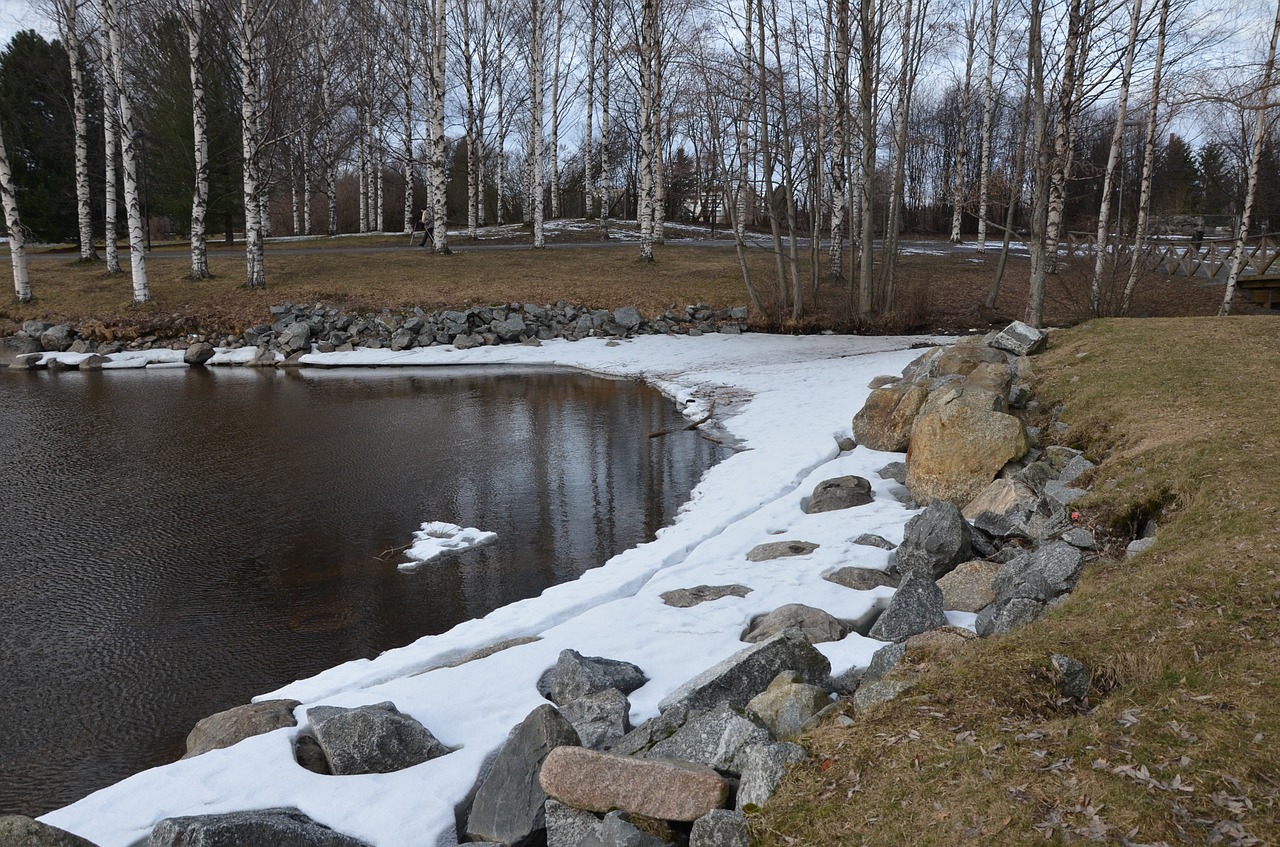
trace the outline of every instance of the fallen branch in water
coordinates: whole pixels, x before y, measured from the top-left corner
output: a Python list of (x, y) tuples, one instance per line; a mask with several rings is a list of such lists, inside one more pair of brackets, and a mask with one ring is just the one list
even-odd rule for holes
[(402, 554), (410, 548), (413, 542), (411, 542), (398, 547), (390, 548), (377, 556), (379, 560), (384, 561), (388, 560), (391, 556)]
[[(713, 415), (715, 407), (715, 400), (713, 399), (706, 415), (702, 418), (678, 429), (659, 431), (649, 433), (648, 437), (652, 439), (662, 437), (678, 431), (691, 431), (696, 430), (711, 419)], [(713, 441), (716, 439), (708, 439)]]

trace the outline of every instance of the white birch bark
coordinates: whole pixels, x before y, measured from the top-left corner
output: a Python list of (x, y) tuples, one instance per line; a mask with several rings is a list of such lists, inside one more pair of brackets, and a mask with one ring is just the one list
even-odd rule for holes
[(637, 217), (639, 228), (641, 261), (653, 262), (653, 168), (652, 163), (654, 143), (653, 120), (653, 33), (656, 28), (656, 0), (642, 0), (642, 12), (639, 53), (638, 57), (640, 90), (640, 149), (638, 167), (638, 180)]
[(585, 123), (583, 136), (584, 174), (584, 186), (583, 209), (585, 218), (590, 219), (593, 215), (593, 206), (596, 198), (595, 181), (595, 141), (594, 137), (595, 77), (597, 70), (597, 41), (599, 21), (599, 0), (586, 0), (585, 11), (588, 23), (588, 46), (587, 50)]
[[(1119, 257), (1108, 252), (1108, 243), (1112, 187), (1122, 151), (1126, 118), (1141, 12), (1141, 0), (1131, 0), (1131, 14), (1128, 38), (1116, 103), (1116, 117), (1110, 141), (1108, 158), (1103, 177), (1102, 195), (1098, 218), (1095, 259), (1091, 283), (1090, 305), (1093, 315), (1100, 315), (1102, 311), (1102, 297), (1103, 279), (1110, 257), (1112, 265)], [(1120, 242), (1117, 237), (1115, 248), (1118, 254)], [(1117, 220), (1124, 210), (1117, 208)]]
[(855, 187), (858, 199), (859, 263), (859, 313), (864, 320), (876, 317), (879, 307), (873, 276), (873, 228), (874, 200), (871, 186), (874, 179), (877, 143), (875, 106), (876, 74), (879, 63), (880, 41), (880, 24), (875, 0), (859, 0), (859, 89), (860, 161)]
[(978, 0), (971, 0), (969, 14), (965, 24), (965, 33), (967, 45), (965, 66), (960, 105), (960, 116), (953, 168), (954, 168), (952, 191), (952, 217), (949, 241), (954, 244), (960, 243), (963, 208), (965, 204), (964, 175), (967, 147), (968, 114), (971, 96), (973, 68), (977, 39), (977, 23), (979, 8)]
[(313, 193), (313, 186), (311, 178), (310, 161), (308, 146), (304, 143), (301, 149), (302, 189), (302, 204), (303, 230), (306, 235), (313, 235), (313, 222), (311, 204)]
[(133, 296), (133, 303), (150, 301), (145, 255), (144, 221), (139, 194), (135, 122), (131, 103), (125, 83), (122, 37), (114, 0), (101, 0), (102, 17), (107, 33), (112, 67), (119, 105), (121, 159), (124, 173), (124, 192), (128, 219)]
[(467, 224), (466, 237), (474, 241), (478, 236), (481, 189), (479, 182), (479, 151), (477, 147), (477, 112), (475, 90), (475, 56), (470, 8), (470, 0), (459, 0), (459, 18), (461, 25), (461, 53), (462, 73), (466, 102), (465, 106), (467, 182)]
[(548, 158), (550, 215), (553, 220), (561, 216), (560, 176), (558, 155), (559, 135), (560, 97), (562, 77), (561, 59), (562, 53), (563, 0), (554, 0), (555, 26), (551, 86), (549, 135), (547, 149)]
[(543, 0), (530, 0), (530, 42), (528, 52), (528, 68), (530, 99), (530, 120), (528, 162), (528, 181), (533, 231), (533, 248), (538, 249), (545, 247), (544, 218), (543, 112), (544, 108), (543, 73), (543, 21), (544, 11)]
[(831, 173), (831, 187), (832, 197), (830, 221), (830, 242), (827, 273), (831, 279), (841, 279), (844, 273), (843, 260), (844, 221), (846, 208), (843, 195), (847, 194), (848, 176), (845, 167), (850, 143), (849, 68), (851, 54), (849, 0), (838, 0), (835, 19), (834, 58), (832, 66), (833, 84), (833, 151)]
[(192, 96), (195, 179), (192, 196), (191, 235), (191, 280), (209, 279), (206, 224), (209, 190), (209, 148), (207, 126), (207, 109), (203, 67), (204, 13), (204, 0), (191, 0), (187, 23), (190, 80), (192, 88)]
[(1033, 170), (1033, 189), (1029, 247), (1031, 258), (1031, 268), (1026, 322), (1037, 329), (1043, 322), (1045, 283), (1049, 261), (1047, 251), (1051, 245), (1056, 253), (1056, 243), (1048, 245), (1048, 224), (1051, 171), (1053, 167), (1052, 152), (1048, 144), (1048, 122), (1044, 66), (1044, 46), (1042, 32), (1042, 0), (1031, 0), (1030, 28), (1028, 57), (1033, 115), (1033, 126), (1031, 146), (1036, 158)]
[(88, 105), (85, 97), (83, 73), (80, 61), (80, 43), (78, 17), (78, 0), (60, 0), (55, 9), (63, 45), (68, 57), (73, 99), (75, 165), (75, 175), (80, 261), (96, 261), (97, 257), (93, 242), (89, 172)]
[(102, 66), (104, 149), (104, 249), (108, 274), (114, 275), (122, 272), (119, 262), (117, 213), (118, 199), (117, 186), (119, 181), (116, 164), (119, 125), (118, 114), (118, 100), (108, 35), (105, 29), (99, 33), (103, 58)]
[(428, 105), (431, 123), (430, 167), (434, 198), (433, 248), (436, 253), (449, 254), (447, 216), (447, 178), (445, 160), (444, 109), (445, 90), (447, 6), (445, 0), (434, 0), (433, 11), (434, 16), (432, 33), (431, 72), (432, 94)]
[(11, 169), (2, 134), (0, 134), (0, 202), (5, 218), (8, 235), (8, 244), (14, 282), (15, 299), (19, 303), (27, 303), (32, 299), (25, 248), (25, 231), (21, 223)]
[(1245, 244), (1248, 238), (1259, 178), (1260, 164), (1266, 132), (1266, 123), (1274, 72), (1278, 37), (1280, 33), (1280, 2), (1278, 2), (1266, 59), (1255, 105), (1255, 117), (1249, 163), (1246, 191), (1239, 231), (1233, 251), (1232, 262), (1222, 303), (1218, 313), (1220, 317), (1230, 315), (1236, 287), (1243, 264)]
[(613, 23), (614, 0), (604, 0), (604, 17), (601, 29), (601, 113), (600, 117), (601, 137), (599, 192), (599, 216), (601, 237), (606, 240), (609, 236), (608, 223), (612, 202), (612, 190), (610, 152), (610, 117), (611, 99), (610, 76), (612, 63)]
[(1000, 0), (991, 0), (990, 13), (986, 42), (987, 58), (983, 92), (984, 103), (981, 145), (977, 248), (979, 253), (985, 253), (987, 237), (987, 220), (989, 201), (993, 127), (996, 98), (994, 87), (994, 77), (1000, 13)]
[(651, 193), (652, 240), (656, 244), (663, 244), (665, 240), (665, 174), (663, 148), (665, 144), (663, 98), (663, 66), (664, 62), (661, 30), (662, 10), (661, 0), (654, 0), (654, 17), (651, 37), (653, 54), (651, 61), (652, 87), (652, 170)]
[(245, 222), (246, 268), (245, 287), (252, 289), (265, 287), (260, 165), (261, 148), (258, 31), (256, 0), (239, 0), (239, 30), (238, 35), (239, 71), (241, 87), (241, 129), (243, 176), (242, 192)]
[(1053, 143), (1053, 155), (1049, 176), (1049, 192), (1046, 225), (1046, 273), (1056, 273), (1057, 256), (1068, 185), (1073, 172), (1075, 127), (1083, 92), (1084, 62), (1093, 8), (1093, 0), (1071, 0), (1068, 11), (1068, 23), (1062, 63), (1063, 71), (1058, 97), (1058, 111)]

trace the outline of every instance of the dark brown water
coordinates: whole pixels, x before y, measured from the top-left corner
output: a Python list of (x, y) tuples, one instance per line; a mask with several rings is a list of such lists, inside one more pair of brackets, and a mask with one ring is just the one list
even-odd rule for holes
[[(345, 660), (370, 656), (564, 582), (647, 538), (668, 521), (719, 452), (690, 431), (650, 440), (647, 433), (683, 423), (668, 399), (637, 383), (542, 371), (435, 369), (286, 373), (239, 370), (0, 374), (0, 813), (41, 814), (144, 768), (177, 759), (187, 732), (199, 718)], [(425, 520), (441, 520), (498, 532), (498, 542), (403, 572), (377, 556), (403, 544)]]

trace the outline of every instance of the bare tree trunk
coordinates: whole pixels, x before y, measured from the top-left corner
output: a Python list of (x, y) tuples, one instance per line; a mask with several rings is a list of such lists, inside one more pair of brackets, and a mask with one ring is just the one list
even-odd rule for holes
[(302, 214), (304, 235), (313, 235), (313, 223), (311, 205), (313, 186), (311, 178), (309, 150), (305, 140), (301, 148)]
[(980, 179), (978, 221), (978, 251), (983, 254), (986, 248), (988, 204), (989, 200), (993, 126), (996, 98), (994, 87), (994, 75), (999, 24), (1000, 0), (991, 0), (990, 17), (987, 33), (987, 62), (984, 80), (984, 106), (981, 145)]
[(14, 282), (15, 299), (19, 303), (27, 303), (32, 299), (25, 248), (25, 230), (21, 224), (11, 169), (2, 134), (0, 132), (0, 202), (4, 214), (9, 237), (9, 249)]
[(774, 152), (769, 132), (768, 89), (767, 83), (769, 76), (765, 60), (767, 35), (764, 11), (764, 0), (757, 0), (756, 7), (758, 32), (757, 51), (758, 92), (759, 98), (760, 150), (762, 162), (763, 193), (769, 217), (776, 268), (776, 282), (779, 308), (785, 309), (789, 302), (789, 288), (787, 284), (780, 225), (774, 207)]
[[(803, 289), (799, 265), (797, 224), (794, 175), (790, 155), (786, 155), (782, 157), (783, 167), (783, 183), (786, 221), (788, 236), (788, 254), (791, 289), (792, 320), (799, 321), (803, 316)], [(782, 149), (794, 150), (794, 140), (789, 119), (788, 98), (784, 89), (779, 99), (779, 112)], [(782, 56), (780, 48), (780, 38), (775, 3), (771, 17), (774, 60), (778, 68), (780, 85), (785, 85), (785, 76), (782, 72)]]
[(664, 153), (666, 138), (664, 131), (663, 87), (664, 65), (661, 28), (661, 0), (655, 0), (655, 14), (652, 70), (653, 80), (653, 119), (652, 196), (651, 206), (652, 216), (652, 237), (655, 244), (665, 244), (665, 209), (666, 195)]
[(207, 109), (204, 84), (203, 51), (204, 29), (204, 0), (191, 0), (187, 26), (190, 76), (192, 88), (193, 126), (195, 177), (192, 199), (191, 234), (191, 280), (209, 279), (210, 275), (208, 268), (206, 222), (209, 188)]
[(657, 0), (642, 0), (642, 15), (638, 61), (639, 65), (640, 97), (640, 149), (638, 167), (638, 182), (637, 217), (640, 239), (640, 257), (643, 262), (653, 262), (653, 166), (654, 144), (654, 65), (655, 37), (657, 33)]
[(257, 15), (256, 0), (238, 0), (240, 13), (238, 46), (240, 63), (243, 182), (243, 199), (245, 222), (246, 267), (245, 286), (251, 289), (266, 287), (265, 279), (260, 161), (261, 155), (261, 94), (259, 86), (260, 63), (258, 50), (259, 26)]
[[(1116, 104), (1116, 118), (1110, 142), (1108, 158), (1104, 173), (1101, 204), (1099, 209), (1095, 261), (1091, 284), (1090, 304), (1093, 315), (1101, 315), (1103, 310), (1102, 299), (1103, 277), (1107, 267), (1109, 254), (1107, 248), (1110, 215), (1112, 186), (1122, 150), (1134, 59), (1137, 47), (1139, 23), (1141, 14), (1141, 0), (1131, 0), (1131, 15), (1129, 32)], [(1120, 238), (1116, 238), (1116, 254), (1110, 257), (1113, 265), (1119, 261)], [(1117, 208), (1117, 220), (1124, 210)]]
[(102, 76), (103, 94), (104, 162), (104, 247), (108, 275), (123, 273), (119, 263), (117, 214), (118, 198), (117, 190), (118, 178), (116, 159), (118, 144), (118, 99), (109, 41), (106, 31), (101, 31), (100, 36), (103, 58)]
[(954, 244), (960, 244), (963, 208), (965, 204), (964, 175), (965, 156), (967, 148), (968, 115), (971, 96), (973, 68), (977, 39), (978, 0), (971, 0), (969, 15), (965, 24), (965, 33), (967, 45), (965, 66), (960, 105), (960, 116), (955, 154), (952, 193), (952, 214), (950, 242)]
[(1219, 312), (1220, 317), (1230, 315), (1236, 287), (1243, 264), (1245, 244), (1248, 238), (1259, 178), (1260, 165), (1266, 133), (1266, 121), (1274, 72), (1278, 37), (1280, 33), (1280, 3), (1277, 3), (1276, 15), (1270, 37), (1268, 52), (1258, 93), (1258, 101), (1255, 108), (1255, 120), (1244, 203), (1238, 236), (1233, 250), (1231, 266), (1222, 303)]
[(835, 55), (833, 65), (834, 154), (832, 158), (832, 205), (830, 223), (830, 244), (828, 260), (828, 276), (835, 281), (843, 278), (843, 247), (845, 208), (844, 197), (839, 195), (847, 195), (848, 176), (845, 167), (849, 154), (850, 140), (850, 119), (848, 78), (851, 50), (850, 37), (849, 0), (837, 0), (835, 28)]
[(544, 217), (544, 205), (543, 132), (542, 128), (544, 103), (543, 78), (543, 53), (544, 49), (543, 26), (544, 5), (542, 0), (530, 0), (531, 29), (528, 56), (528, 66), (530, 97), (529, 179), (534, 249), (545, 248)]
[(554, 0), (555, 38), (553, 48), (551, 106), (548, 149), (550, 212), (551, 219), (561, 218), (561, 207), (560, 176), (558, 155), (560, 103), (562, 72), (561, 62), (562, 52), (563, 0)]
[(613, 24), (614, 0), (604, 0), (604, 18), (602, 26), (603, 43), (601, 48), (601, 167), (599, 184), (600, 198), (600, 234), (602, 239), (609, 238), (608, 223), (612, 201), (610, 157), (609, 153), (611, 92), (610, 87), (610, 73), (612, 62)]
[(1075, 125), (1081, 97), (1083, 78), (1083, 63), (1082, 56), (1092, 17), (1093, 0), (1070, 0), (1068, 15), (1068, 26), (1062, 61), (1063, 71), (1061, 86), (1058, 95), (1058, 109), (1049, 179), (1049, 191), (1045, 233), (1046, 249), (1045, 273), (1056, 273), (1058, 245), (1061, 239), (1062, 216), (1065, 208), (1067, 189), (1073, 170)]
[(89, 175), (88, 105), (85, 98), (83, 74), (80, 59), (80, 45), (77, 0), (59, 0), (55, 7), (55, 15), (58, 20), (63, 46), (68, 56), (73, 100), (75, 163), (75, 177), (81, 261), (96, 261), (98, 257), (94, 249), (93, 240)]
[(1047, 245), (1051, 160), (1047, 141), (1048, 129), (1044, 66), (1044, 50), (1041, 26), (1042, 18), (1042, 0), (1031, 0), (1028, 61), (1030, 66), (1030, 79), (1033, 115), (1033, 128), (1031, 148), (1036, 154), (1030, 230), (1031, 271), (1026, 322), (1035, 328), (1043, 324), (1045, 284), (1049, 261), (1047, 250), (1051, 247), (1056, 253), (1056, 244)]
[(591, 219), (596, 199), (595, 178), (595, 146), (593, 125), (595, 105), (595, 77), (597, 70), (597, 40), (599, 25), (599, 0), (586, 0), (585, 7), (588, 30), (588, 46), (587, 51), (585, 120), (583, 149), (584, 163), (584, 173), (583, 212), (586, 219)]
[(429, 104), (431, 127), (431, 140), (430, 163), (434, 200), (433, 245), (435, 253), (446, 254), (451, 252), (448, 244), (447, 197), (447, 179), (445, 157), (444, 115), (445, 107), (445, 77), (447, 8), (445, 0), (435, 0), (432, 36), (431, 72), (432, 92)]
[(124, 188), (129, 225), (133, 302), (138, 303), (150, 300), (145, 258), (144, 223), (138, 188), (137, 158), (135, 149), (136, 131), (132, 107), (125, 85), (123, 46), (114, 0), (101, 0), (103, 24), (107, 32), (110, 55), (119, 104), (121, 157), (124, 171)]
[(1132, 296), (1136, 285), (1141, 264), (1147, 233), (1155, 149), (1155, 142), (1162, 78), (1168, 17), (1172, 0), (1160, 0), (1160, 11), (1157, 35), (1157, 43), (1148, 109), (1139, 202), (1133, 253), (1119, 311), (1120, 315), (1128, 315)]
[(858, 177), (860, 228), (859, 265), (859, 313), (864, 320), (875, 317), (881, 306), (875, 292), (873, 272), (873, 224), (874, 204), (872, 186), (874, 178), (877, 145), (875, 111), (876, 78), (879, 62), (880, 40), (880, 23), (876, 15), (877, 9), (876, 0), (859, 0), (859, 36), (860, 40), (859, 63), (859, 108), (861, 159)]
[(1013, 170), (1002, 236), (1002, 244), (991, 288), (985, 303), (987, 309), (995, 309), (998, 299), (1010, 249), (1017, 208), (1022, 190), (1022, 184), (1026, 174), (1027, 144), (1030, 120), (1031, 96), (1031, 73), (1027, 72), (1026, 76), (1020, 114), (1020, 125)]
[(479, 153), (477, 149), (477, 114), (475, 92), (475, 60), (470, 8), (470, 0), (462, 0), (458, 4), (458, 17), (461, 24), (461, 50), (462, 76), (466, 101), (465, 105), (467, 182), (467, 223), (466, 238), (474, 241), (478, 236), (480, 195), (479, 174)]

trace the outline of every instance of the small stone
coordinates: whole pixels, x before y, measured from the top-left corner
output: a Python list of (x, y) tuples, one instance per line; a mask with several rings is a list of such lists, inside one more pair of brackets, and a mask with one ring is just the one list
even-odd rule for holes
[(1130, 542), (1126, 547), (1125, 554), (1126, 558), (1133, 558), (1153, 546), (1156, 540), (1154, 537), (1136, 539)]
[(759, 562), (782, 558), (808, 555), (819, 548), (819, 544), (803, 541), (780, 541), (765, 543), (758, 545), (748, 552), (746, 557), (748, 561)]
[(861, 477), (850, 475), (823, 481), (816, 486), (805, 509), (806, 513), (811, 514), (850, 508), (868, 504), (874, 501), (869, 481)]
[(950, 610), (977, 613), (996, 599), (994, 580), (1000, 569), (1000, 564), (979, 560), (973, 560), (963, 563), (937, 581), (938, 587), (942, 590), (944, 608)]
[(1042, 330), (1033, 327), (1021, 321), (1014, 321), (998, 333), (996, 337), (991, 341), (991, 346), (997, 349), (1006, 351), (1016, 356), (1029, 356), (1038, 353), (1044, 349), (1047, 344), (1047, 334)]
[(449, 753), (449, 748), (442, 744), (419, 721), (398, 711), (391, 702), (353, 708), (316, 706), (306, 710), (312, 733), (323, 750), (332, 772), (337, 775), (388, 773), (414, 766)]
[(183, 361), (192, 367), (202, 366), (210, 359), (214, 356), (216, 351), (212, 345), (206, 342), (199, 342), (189, 345), (184, 353)]
[(1057, 685), (1059, 692), (1065, 697), (1075, 699), (1081, 699), (1087, 696), (1089, 687), (1090, 675), (1084, 664), (1077, 660), (1063, 655), (1053, 654), (1050, 658), (1053, 667), (1058, 676)]
[(710, 602), (728, 596), (743, 598), (751, 592), (751, 588), (738, 584), (715, 586), (702, 585), (687, 589), (678, 589), (665, 592), (660, 595), (665, 605), (677, 608), (689, 608), (705, 602)]
[(901, 484), (905, 485), (907, 472), (906, 462), (896, 461), (887, 464), (876, 473), (881, 479), (892, 480)]
[(773, 795), (784, 777), (789, 766), (805, 760), (809, 757), (801, 746), (789, 742), (769, 744), (755, 744), (747, 746), (742, 753), (743, 766), (736, 799), (736, 809), (741, 811), (751, 807), (763, 807)]
[(631, 730), (629, 715), (630, 706), (627, 697), (615, 687), (604, 691), (593, 693), (572, 701), (561, 707), (561, 713), (576, 730), (583, 746), (592, 749), (606, 749)]
[(892, 551), (898, 546), (879, 535), (867, 533), (863, 533), (853, 540), (853, 543), (859, 545), (877, 547), (881, 549)]
[(1083, 550), (1092, 550), (1096, 549), (1096, 541), (1092, 532), (1083, 527), (1075, 527), (1062, 534), (1062, 540), (1073, 546)]
[(897, 587), (899, 582), (898, 578), (883, 571), (865, 568), (846, 566), (824, 576), (826, 580), (853, 590), (871, 590), (881, 587)]

